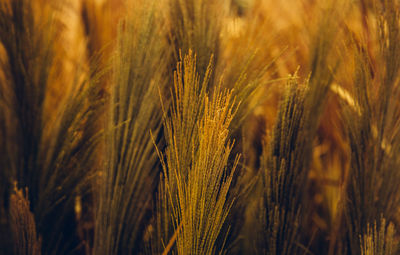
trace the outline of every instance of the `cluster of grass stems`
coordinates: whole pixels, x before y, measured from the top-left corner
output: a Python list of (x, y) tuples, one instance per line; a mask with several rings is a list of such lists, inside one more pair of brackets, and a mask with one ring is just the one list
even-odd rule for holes
[(400, 254), (400, 160), (398, 156), (400, 152), (400, 4), (394, 0), (319, 1), (225, 0), (87, 0), (77, 1), (55, 0), (3, 0), (0, 4), (0, 254), (32, 255), (55, 254), (117, 255), (122, 254), (266, 254), (270, 255), (315, 254), (387, 255)]

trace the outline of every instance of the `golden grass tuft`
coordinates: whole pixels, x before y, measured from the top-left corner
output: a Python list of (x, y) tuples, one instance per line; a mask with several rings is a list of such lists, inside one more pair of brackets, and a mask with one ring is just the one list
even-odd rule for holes
[[(165, 127), (167, 147), (164, 153), (159, 152), (164, 172), (162, 183), (167, 195), (163, 198), (168, 200), (168, 211), (161, 211), (167, 208), (159, 208), (159, 217), (165, 216), (166, 221), (170, 217), (176, 237), (176, 246), (175, 251), (179, 254), (216, 254), (215, 245), (218, 236), (228, 234), (220, 233), (222, 227), (233, 202), (228, 200), (227, 195), (238, 161), (237, 157), (233, 165), (229, 165), (229, 158), (233, 143), (229, 141), (229, 127), (236, 110), (233, 105), (232, 93), (217, 86), (215, 91), (210, 96), (206, 91), (208, 85), (211, 69), (209, 65), (202, 83), (196, 69), (196, 58), (190, 50), (183, 60), (177, 64), (177, 70), (175, 74), (171, 116), (166, 118), (164, 126)], [(226, 168), (230, 168), (229, 175)]]

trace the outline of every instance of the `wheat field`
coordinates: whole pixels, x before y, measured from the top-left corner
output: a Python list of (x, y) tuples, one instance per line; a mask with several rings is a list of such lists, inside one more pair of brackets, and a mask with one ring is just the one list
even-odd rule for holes
[(400, 50), (400, 3), (396, 0), (108, 0), (0, 0), (0, 255), (81, 255), (170, 254), (184, 255), (223, 254), (313, 255), (385, 255), (400, 254)]

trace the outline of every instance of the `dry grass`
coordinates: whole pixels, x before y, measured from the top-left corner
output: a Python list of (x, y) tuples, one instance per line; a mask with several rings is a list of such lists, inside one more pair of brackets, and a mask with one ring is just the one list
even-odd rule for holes
[(400, 162), (397, 155), (400, 151), (399, 127), (400, 7), (396, 0), (317, 1), (307, 0), (274, 1), (270, 0), (137, 0), (133, 1), (111, 0), (5, 0), (0, 3), (0, 254), (241, 254), (399, 254), (399, 248)]
[(170, 210), (159, 212), (159, 217), (172, 221), (174, 234), (176, 232), (176, 254), (216, 254), (215, 243), (230, 209), (232, 202), (227, 201), (227, 195), (237, 163), (236, 159), (229, 174), (226, 170), (233, 143), (228, 140), (229, 134), (228, 128), (236, 111), (233, 107), (233, 100), (231, 91), (222, 91), (219, 84), (211, 96), (206, 91), (210, 77), (211, 67), (209, 66), (201, 84), (196, 67), (196, 57), (190, 52), (182, 62), (178, 63), (175, 79), (171, 117), (165, 120), (166, 139), (167, 145), (165, 153), (165, 162), (163, 154), (159, 154), (163, 167), (164, 178), (163, 183), (166, 192)]

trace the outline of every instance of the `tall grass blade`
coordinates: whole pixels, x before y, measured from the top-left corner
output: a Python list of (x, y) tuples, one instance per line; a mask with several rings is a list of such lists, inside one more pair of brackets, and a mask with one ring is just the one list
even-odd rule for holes
[(165, 43), (162, 24), (158, 15), (159, 11), (154, 4), (140, 0), (134, 8), (129, 9), (130, 16), (120, 25), (116, 51), (113, 59), (111, 92), (105, 137), (105, 164), (102, 173), (95, 233), (94, 254), (127, 254), (138, 253), (142, 247), (143, 236), (151, 214), (153, 194), (157, 185), (158, 178), (158, 158), (149, 132), (158, 136), (162, 122), (162, 113), (159, 101), (158, 89), (163, 90), (166, 84), (163, 78), (168, 60), (167, 50), (163, 47)]

